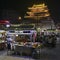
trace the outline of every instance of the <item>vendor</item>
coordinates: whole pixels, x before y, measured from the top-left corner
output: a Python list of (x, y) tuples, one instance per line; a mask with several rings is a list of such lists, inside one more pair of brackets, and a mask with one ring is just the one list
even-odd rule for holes
[(6, 37), (7, 43), (7, 49), (10, 50), (11, 50), (11, 45), (13, 41), (13, 39), (9, 36)]

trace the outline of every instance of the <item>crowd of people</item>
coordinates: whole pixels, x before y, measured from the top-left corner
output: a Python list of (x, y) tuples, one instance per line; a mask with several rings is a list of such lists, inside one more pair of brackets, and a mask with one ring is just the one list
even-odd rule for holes
[(37, 37), (36, 42), (38, 42), (43, 43), (45, 46), (50, 47), (48, 46), (52, 47), (55, 47), (56, 45), (56, 43), (57, 39), (56, 34), (46, 35), (44, 35), (44, 32), (43, 34), (39, 35), (41, 34), (37, 34)]

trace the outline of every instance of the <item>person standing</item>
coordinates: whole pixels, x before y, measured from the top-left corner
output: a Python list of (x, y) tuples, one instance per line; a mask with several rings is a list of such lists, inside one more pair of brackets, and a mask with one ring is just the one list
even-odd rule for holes
[(9, 50), (10, 52), (12, 48), (13, 39), (9, 36), (6, 37), (7, 43), (7, 55)]

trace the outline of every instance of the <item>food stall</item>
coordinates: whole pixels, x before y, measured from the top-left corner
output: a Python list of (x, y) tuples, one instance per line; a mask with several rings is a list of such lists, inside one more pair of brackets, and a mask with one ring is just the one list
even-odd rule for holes
[(5, 36), (6, 38), (5, 33), (7, 33), (3, 30), (0, 30), (0, 50), (5, 49), (6, 46), (5, 41)]
[[(41, 47), (41, 43), (37, 42), (34, 41), (36, 37), (37, 32), (34, 30), (23, 30), (19, 31), (16, 31), (13, 33), (10, 31), (7, 35), (11, 36), (15, 42), (13, 44), (14, 48), (13, 46), (14, 50), (14, 53), (22, 55), (24, 54), (27, 55), (32, 55), (35, 51), (36, 53), (35, 49), (36, 51), (37, 47)], [(35, 38), (34, 39), (34, 37), (35, 37)]]

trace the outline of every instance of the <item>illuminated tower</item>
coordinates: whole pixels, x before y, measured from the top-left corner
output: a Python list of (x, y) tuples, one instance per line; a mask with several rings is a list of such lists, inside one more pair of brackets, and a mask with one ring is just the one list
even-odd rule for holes
[(51, 17), (50, 16), (50, 15), (47, 5), (46, 5), (43, 3), (40, 4), (36, 5), (35, 4), (31, 7), (28, 8), (29, 12), (26, 13), (29, 15), (25, 16), (24, 17), (24, 18), (28, 18), (33, 19), (38, 22), (34, 23), (37, 24), (35, 25), (42, 28), (51, 29), (54, 27), (54, 23)]
[(40, 18), (41, 20), (41, 18), (50, 16), (50, 14), (49, 14), (47, 6), (43, 3), (44, 4), (34, 5), (32, 5), (34, 6), (27, 8), (31, 11), (26, 13), (29, 15), (24, 17), (26, 18), (32, 18), (37, 19), (37, 15), (39, 20)]

